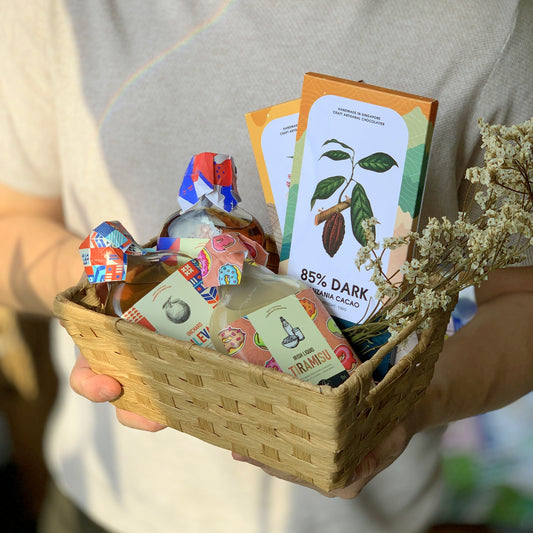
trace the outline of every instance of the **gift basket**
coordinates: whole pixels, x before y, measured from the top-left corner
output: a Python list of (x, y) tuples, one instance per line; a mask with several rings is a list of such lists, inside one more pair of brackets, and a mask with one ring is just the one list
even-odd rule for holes
[(385, 345), (370, 360), (365, 362), (339, 387), (314, 385), (285, 374), (224, 355), (215, 351), (155, 333), (139, 325), (102, 314), (92, 309), (91, 302), (95, 302), (94, 287), (87, 283), (71, 288), (57, 296), (55, 303), (56, 314), (95, 372), (113, 376), (122, 384), (124, 393), (114, 404), (223, 448), (234, 451), (297, 477), (325, 491), (344, 486), (353, 475), (354, 467), (410, 410), (426, 389), (432, 377), (434, 364), (441, 350), (450, 311), (435, 313), (417, 345), (392, 368), (378, 385), (374, 384), (373, 373), (381, 359), (393, 347)]
[[(504, 162), (494, 159), (492, 149), (487, 150), (486, 167), (470, 169), (466, 176), (476, 186), (482, 184), (475, 196), (482, 210), (471, 222), (463, 212), (455, 222), (431, 219), (419, 235), (415, 232), (380, 243), (375, 242), (375, 221), (370, 217), (360, 223), (367, 240), (357, 259), (377, 274), (373, 278), (382, 304), (361, 324), (347, 328), (344, 333), (354, 346), (360, 347), (378, 337), (383, 339), (339, 386), (305, 381), (287, 373), (224, 354), (200, 344), (171, 337), (120, 317), (105, 314), (97, 284), (87, 279), (57, 295), (54, 308), (55, 313), (95, 372), (112, 376), (122, 384), (123, 392), (115, 405), (215, 445), (244, 455), (326, 491), (342, 487), (350, 480), (357, 465), (412, 409), (424, 394), (432, 378), (436, 361), (442, 349), (451, 312), (462, 288), (480, 283), (490, 270), (518, 262), (532, 237), (530, 179), (519, 164), (513, 176), (507, 168), (517, 162), (516, 151), (520, 145), (510, 134), (531, 136), (532, 123), (527, 127), (502, 132), (501, 127), (481, 125), (485, 146), (497, 143), (500, 150), (505, 134), (510, 156)], [(402, 280), (393, 282), (382, 272), (380, 247), (392, 250), (401, 246), (416, 250), (414, 255), (402, 265)], [(376, 370), (391, 353), (401, 354), (382, 377), (376, 378)], [(494, 178), (505, 164), (507, 184), (514, 180), (511, 192)]]

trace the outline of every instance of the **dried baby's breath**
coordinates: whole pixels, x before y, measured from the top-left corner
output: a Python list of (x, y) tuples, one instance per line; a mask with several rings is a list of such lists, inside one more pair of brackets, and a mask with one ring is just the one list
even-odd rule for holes
[[(460, 212), (455, 220), (431, 218), (420, 232), (412, 232), (403, 237), (385, 238), (382, 243), (376, 242), (374, 228), (378, 222), (374, 217), (363, 224), (368, 244), (359, 250), (355, 266), (373, 271), (371, 278), (376, 287), (376, 301), (384, 302), (361, 324), (345, 330), (349, 339), (359, 341), (387, 330), (393, 337), (407, 327), (419, 330), (425, 328), (432, 313), (447, 309), (461, 290), (471, 286), (478, 286), (494, 270), (514, 265), (523, 260), (526, 249), (533, 245), (533, 118), (526, 122), (508, 127), (479, 121), (483, 147), (485, 151), (483, 167), (468, 168), (465, 176), (475, 189), (474, 200), (477, 206)], [(413, 258), (401, 265), (402, 282), (392, 282), (383, 270), (383, 256), (388, 251), (406, 245), (414, 248)]]

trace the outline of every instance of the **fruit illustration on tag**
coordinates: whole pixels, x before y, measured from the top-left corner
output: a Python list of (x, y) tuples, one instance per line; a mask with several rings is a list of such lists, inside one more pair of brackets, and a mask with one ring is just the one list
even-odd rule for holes
[(191, 310), (189, 305), (186, 302), (179, 298), (170, 296), (163, 305), (163, 308), (168, 319), (172, 322), (176, 324), (182, 324), (188, 320), (191, 314)]

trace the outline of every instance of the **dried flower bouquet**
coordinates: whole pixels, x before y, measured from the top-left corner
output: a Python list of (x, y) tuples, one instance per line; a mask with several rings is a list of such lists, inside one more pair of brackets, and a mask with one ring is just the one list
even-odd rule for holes
[[(491, 125), (479, 120), (484, 152), (484, 166), (467, 169), (466, 176), (472, 187), (471, 201), (452, 223), (448, 218), (430, 218), (422, 231), (395, 238), (385, 238), (381, 244), (375, 240), (375, 226), (379, 222), (373, 217), (364, 222), (367, 243), (358, 252), (355, 265), (372, 271), (372, 279), (377, 288), (376, 300), (381, 302), (367, 317), (363, 323), (347, 329), (344, 334), (356, 345), (386, 333), (391, 346), (401, 342), (414, 332), (419, 332), (425, 328), (431, 315), (450, 306), (461, 290), (471, 286), (477, 286), (486, 279), (491, 271), (521, 262), (528, 247), (533, 246), (533, 117), (526, 122), (508, 127), (500, 125)], [(402, 282), (392, 282), (393, 276), (387, 276), (382, 267), (382, 260), (386, 250), (393, 250), (402, 246), (410, 246), (414, 249), (413, 258), (401, 265)]]

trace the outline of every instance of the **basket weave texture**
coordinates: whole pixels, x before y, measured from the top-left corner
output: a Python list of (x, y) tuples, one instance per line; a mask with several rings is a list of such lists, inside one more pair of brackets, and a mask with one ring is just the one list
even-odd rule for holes
[(88, 302), (94, 301), (94, 287), (81, 283), (57, 295), (54, 305), (55, 313), (95, 372), (113, 376), (122, 384), (123, 394), (114, 404), (212, 444), (245, 455), (326, 491), (344, 486), (351, 479), (355, 467), (400, 420), (404, 418), (424, 393), (432, 377), (435, 363), (441, 350), (451, 310), (432, 317), (430, 326), (421, 335), (418, 345), (395, 365), (376, 387), (371, 375), (379, 363), (380, 353), (358, 367), (346, 382), (336, 388), (314, 385), (285, 374), (251, 364), (184, 341), (179, 341), (153, 332), (141, 326), (97, 312)]

